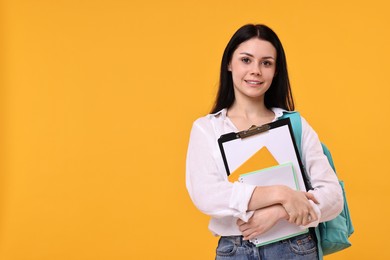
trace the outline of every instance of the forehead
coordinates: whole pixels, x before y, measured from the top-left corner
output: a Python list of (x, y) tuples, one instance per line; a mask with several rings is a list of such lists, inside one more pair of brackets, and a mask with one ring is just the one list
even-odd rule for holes
[(276, 50), (275, 48), (270, 42), (256, 38), (253, 38), (241, 43), (237, 48), (233, 54), (234, 55), (239, 55), (242, 53), (247, 53), (252, 55), (256, 57), (260, 57), (269, 56), (276, 58)]

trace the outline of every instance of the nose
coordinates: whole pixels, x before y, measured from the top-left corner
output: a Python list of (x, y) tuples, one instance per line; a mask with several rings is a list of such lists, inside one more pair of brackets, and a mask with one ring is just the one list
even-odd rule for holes
[(262, 75), (261, 68), (261, 66), (259, 64), (253, 63), (251, 70), (251, 74), (254, 75)]

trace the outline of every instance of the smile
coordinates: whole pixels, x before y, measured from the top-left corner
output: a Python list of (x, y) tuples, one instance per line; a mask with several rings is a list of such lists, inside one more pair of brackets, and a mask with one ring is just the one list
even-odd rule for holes
[(253, 85), (261, 85), (263, 82), (258, 81), (246, 80), (244, 81), (247, 83)]

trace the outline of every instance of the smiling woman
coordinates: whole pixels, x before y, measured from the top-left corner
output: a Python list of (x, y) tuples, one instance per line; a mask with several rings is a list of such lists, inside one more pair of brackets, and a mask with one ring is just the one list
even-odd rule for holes
[[(240, 116), (240, 112), (252, 102), (259, 104), (264, 103), (264, 98), (265, 94), (271, 85), (276, 71), (275, 60), (276, 62), (276, 50), (270, 42), (255, 38), (253, 38), (240, 44), (234, 52), (227, 70), (230, 71), (232, 75), (235, 97), (235, 101), (228, 112), (228, 116), (238, 128), (240, 130), (248, 129), (248, 125), (260, 125), (265, 122), (259, 121), (255, 118), (251, 119), (247, 122)], [(267, 122), (274, 115), (265, 109), (265, 118)]]
[(337, 216), (342, 209), (343, 203), (342, 194), (337, 178), (323, 153), (322, 148), (316, 133), (304, 119), (302, 119), (302, 140), (301, 144), (302, 158), (314, 189), (307, 192), (296, 191), (282, 185), (266, 186), (255, 186), (237, 182), (229, 182), (219, 150), (217, 140), (222, 134), (247, 129), (252, 125), (260, 125), (276, 121), (285, 113), (295, 109), (291, 92), (284, 51), (278, 36), (266, 25), (253, 25), (249, 24), (242, 27), (234, 34), (226, 47), (222, 58), (219, 90), (212, 113), (195, 121), (192, 128), (187, 155), (186, 182), (189, 193), (194, 203), (200, 211), (212, 217), (209, 228), (214, 234), (220, 236), (216, 259), (322, 259), (321, 250), (319, 250), (312, 234), (308, 233), (277, 242), (257, 247), (248, 240), (268, 231), (280, 220), (285, 219), (298, 226), (315, 227), (321, 222), (330, 220)]

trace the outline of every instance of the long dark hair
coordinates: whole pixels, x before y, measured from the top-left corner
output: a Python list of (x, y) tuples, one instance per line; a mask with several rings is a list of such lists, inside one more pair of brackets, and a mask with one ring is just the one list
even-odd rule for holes
[(237, 30), (228, 43), (224, 51), (221, 63), (220, 78), (219, 87), (214, 106), (211, 113), (215, 113), (224, 108), (230, 108), (235, 99), (232, 75), (228, 68), (230, 62), (233, 54), (240, 44), (252, 38), (256, 38), (270, 42), (275, 48), (277, 53), (276, 64), (276, 73), (272, 83), (265, 95), (264, 101), (267, 108), (278, 107), (291, 111), (294, 110), (294, 103), (288, 75), (285, 53), (282, 45), (278, 37), (274, 31), (265, 25), (259, 24), (247, 24)]

